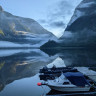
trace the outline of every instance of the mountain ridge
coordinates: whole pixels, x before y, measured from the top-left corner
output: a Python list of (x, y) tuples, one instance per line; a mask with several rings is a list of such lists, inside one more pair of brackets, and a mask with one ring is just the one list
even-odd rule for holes
[(44, 29), (38, 22), (34, 20), (29, 18), (21, 17), (13, 15), (12, 14), (5, 11), (4, 11), (2, 7), (0, 5), (0, 11), (1, 9), (0, 14), (0, 41), (6, 41), (15, 43), (24, 44), (30, 44), (31, 47), (34, 47), (36, 44), (36, 48), (38, 43), (38, 47), (39, 47), (43, 44), (50, 39), (54, 38), (55, 39), (56, 39), (55, 35), (54, 35), (50, 32)]
[[(68, 24), (67, 28), (65, 30), (64, 35), (63, 33), (62, 37), (59, 38), (58, 42), (54, 42), (57, 43), (57, 47), (61, 48), (68, 47), (79, 48), (77, 47), (93, 48), (93, 46), (96, 47), (96, 17), (95, 19), (96, 15), (96, 0), (83, 0), (76, 8), (72, 17), (69, 23)], [(40, 47), (42, 48), (46, 48), (44, 47), (48, 45), (47, 43), (51, 44), (50, 43), (52, 42), (48, 42), (44, 45)], [(51, 47), (52, 49), (52, 46)]]

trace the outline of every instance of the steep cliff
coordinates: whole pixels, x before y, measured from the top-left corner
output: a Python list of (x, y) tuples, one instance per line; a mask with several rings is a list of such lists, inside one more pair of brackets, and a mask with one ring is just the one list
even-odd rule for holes
[(62, 43), (63, 46), (78, 46), (85, 47), (92, 46), (96, 46), (96, 0), (83, 0), (77, 7), (74, 13), (74, 14), (71, 19), (65, 31), (63, 36), (60, 39)]

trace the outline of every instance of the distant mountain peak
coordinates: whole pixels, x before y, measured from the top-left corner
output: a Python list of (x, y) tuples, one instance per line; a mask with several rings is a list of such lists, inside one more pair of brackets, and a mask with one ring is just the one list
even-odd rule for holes
[(0, 11), (3, 11), (3, 9), (1, 5), (0, 7)]

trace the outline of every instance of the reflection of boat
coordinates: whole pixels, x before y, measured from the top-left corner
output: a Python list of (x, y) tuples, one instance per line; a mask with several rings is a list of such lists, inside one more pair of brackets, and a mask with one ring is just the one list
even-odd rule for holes
[(68, 72), (78, 72), (78, 70), (74, 68), (64, 67), (60, 67), (56, 68), (55, 66), (51, 67), (53, 68), (43, 67), (43, 69), (40, 69), (39, 74), (40, 72), (39, 78), (40, 76), (40, 80), (52, 80), (56, 78), (54, 77), (59, 77), (61, 75), (62, 71), (63, 73)]
[[(55, 74), (55, 79), (53, 80), (48, 79), (48, 80), (42, 83), (38, 83), (39, 86), (43, 85), (47, 85), (48, 86), (52, 89), (59, 91), (66, 92), (82, 92), (89, 91), (93, 88), (94, 90), (93, 86), (94, 82), (86, 76), (85, 76), (77, 70), (74, 69), (75, 71), (71, 71), (73, 70), (73, 68), (68, 71), (68, 67), (67, 69), (65, 68), (63, 69), (67, 71), (63, 72), (62, 72), (61, 76), (57, 77), (56, 76)], [(49, 69), (48, 68), (46, 72), (48, 72)], [(47, 73), (46, 77), (48, 75)], [(55, 69), (56, 71), (56, 68)], [(57, 69), (58, 71), (58, 68)], [(50, 77), (50, 74), (49, 75)]]
[(68, 71), (73, 72), (77, 72), (77, 69), (69, 67), (60, 67), (56, 68), (54, 65), (52, 68), (49, 68), (45, 66), (46, 67), (44, 67), (41, 69), (40, 69), (39, 73), (50, 74), (54, 74), (64, 72), (70, 72)]

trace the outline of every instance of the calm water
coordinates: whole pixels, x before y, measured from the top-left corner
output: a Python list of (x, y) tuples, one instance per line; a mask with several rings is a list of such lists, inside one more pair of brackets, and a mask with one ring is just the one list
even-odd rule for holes
[(48, 49), (46, 54), (45, 52), (38, 50), (40, 49), (34, 50), (36, 49), (31, 50), (27, 49), (23, 50), (19, 50), (19, 49), (17, 50), (0, 50), (0, 96), (39, 96), (43, 95), (43, 96), (51, 91), (51, 89), (46, 86), (42, 88), (43, 87), (38, 87), (37, 84), (39, 82), (41, 82), (38, 76), (39, 69), (46, 65), (48, 66), (52, 66), (52, 64), (55, 64), (57, 66), (64, 66), (77, 67), (80, 71), (84, 72), (89, 75), (95, 80), (96, 80), (96, 52), (92, 50), (84, 51), (86, 50), (64, 50), (59, 52), (57, 51), (54, 52), (54, 55), (52, 50), (48, 52)]

